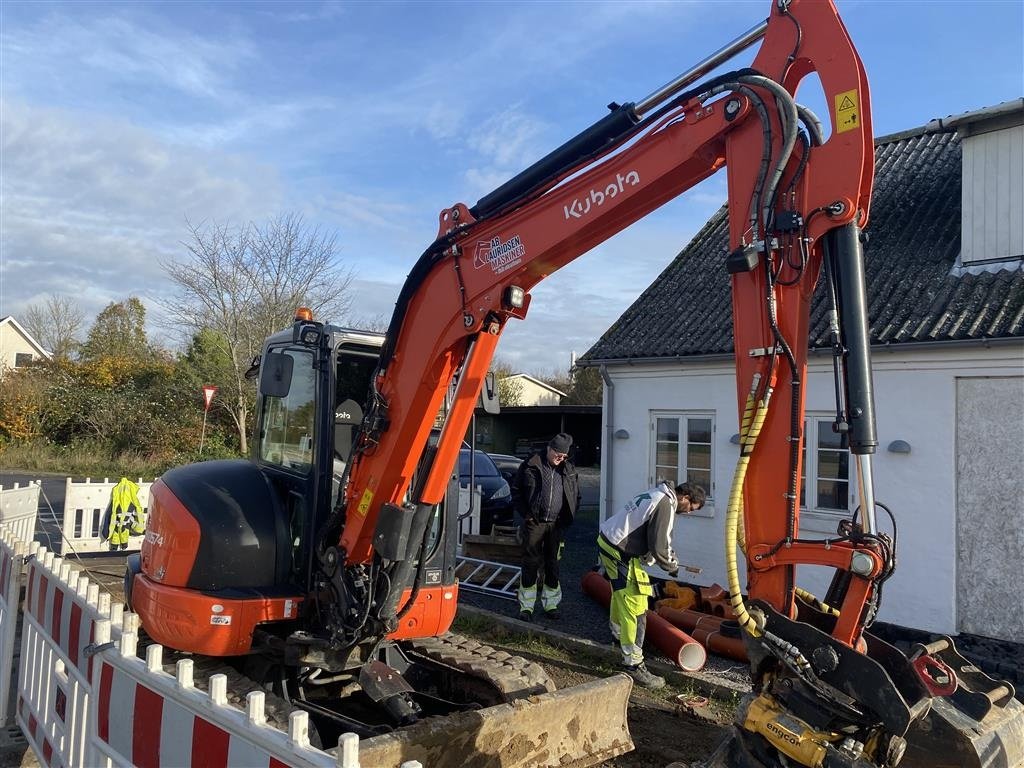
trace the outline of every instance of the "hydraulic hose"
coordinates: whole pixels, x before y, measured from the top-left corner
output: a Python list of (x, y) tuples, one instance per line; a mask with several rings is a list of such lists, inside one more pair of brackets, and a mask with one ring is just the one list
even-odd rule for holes
[(725, 527), (725, 554), (730, 603), (737, 620), (743, 630), (757, 638), (762, 632), (744, 604), (740, 582), (736, 550), (738, 545), (745, 550), (745, 544), (740, 543), (744, 538), (741, 532), (745, 478), (756, 442), (767, 416), (772, 390), (771, 386), (767, 386), (761, 400), (755, 404), (755, 397), (760, 379), (760, 375), (755, 375), (746, 403), (741, 423), (740, 444), (740, 455), (737, 462), (727, 507)]
[(802, 588), (796, 587), (794, 591), (796, 596), (815, 606), (826, 613), (837, 617), (840, 616), (840, 611), (821, 600), (811, 593)]

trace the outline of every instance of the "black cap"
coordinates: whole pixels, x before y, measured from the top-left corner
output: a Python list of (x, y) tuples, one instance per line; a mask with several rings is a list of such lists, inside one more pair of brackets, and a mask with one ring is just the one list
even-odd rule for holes
[(548, 446), (557, 453), (567, 454), (572, 446), (573, 442), (572, 436), (566, 433), (560, 433), (556, 435), (549, 441)]

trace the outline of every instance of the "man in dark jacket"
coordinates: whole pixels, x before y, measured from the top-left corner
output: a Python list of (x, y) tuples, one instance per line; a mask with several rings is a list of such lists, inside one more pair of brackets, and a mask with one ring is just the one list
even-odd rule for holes
[(551, 439), (544, 450), (536, 452), (520, 465), (515, 482), (516, 507), (523, 520), (521, 531), (523, 553), (520, 584), (518, 592), (521, 620), (531, 621), (537, 598), (538, 572), (543, 565), (544, 581), (541, 597), (541, 604), (547, 618), (556, 619), (561, 596), (559, 577), (559, 561), (563, 530), (571, 524), (580, 502), (580, 492), (576, 467), (567, 459), (573, 440), (569, 434), (560, 433)]

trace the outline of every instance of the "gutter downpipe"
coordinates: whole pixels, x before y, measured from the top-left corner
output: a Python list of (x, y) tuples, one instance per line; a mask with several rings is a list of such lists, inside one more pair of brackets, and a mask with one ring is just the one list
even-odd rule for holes
[[(608, 373), (607, 365), (601, 364), (599, 369), (605, 388), (605, 445), (602, 455), (601, 480), (603, 497), (605, 501), (605, 511), (609, 512), (612, 501), (613, 475), (612, 471), (613, 461), (613, 438), (614, 392), (614, 385)], [(599, 525), (608, 516), (599, 514)]]

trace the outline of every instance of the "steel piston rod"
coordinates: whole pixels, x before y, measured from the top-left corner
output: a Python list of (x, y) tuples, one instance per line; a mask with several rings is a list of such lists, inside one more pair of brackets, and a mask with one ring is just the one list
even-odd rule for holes
[(764, 37), (768, 26), (768, 20), (764, 20), (676, 78), (636, 103), (634, 111), (638, 119), (643, 118), (646, 113), (717, 67)]

